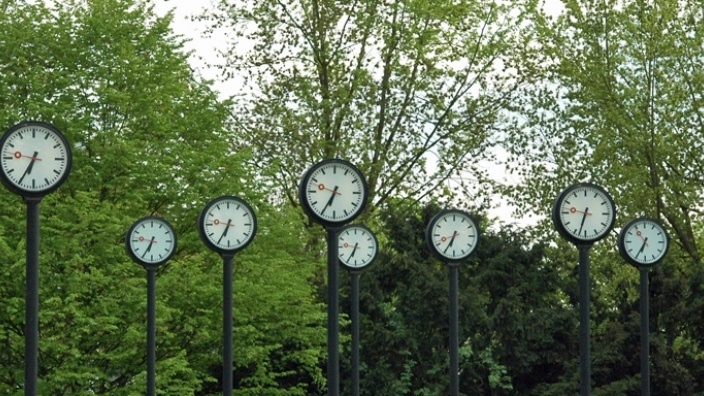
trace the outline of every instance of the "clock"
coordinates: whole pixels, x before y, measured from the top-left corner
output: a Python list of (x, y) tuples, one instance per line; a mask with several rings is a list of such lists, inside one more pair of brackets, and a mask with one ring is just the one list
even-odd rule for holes
[(477, 224), (469, 214), (463, 211), (454, 209), (450, 209), (441, 211), (432, 218), (426, 229), (426, 239), (431, 250), (439, 259), (452, 263), (466, 260), (474, 251), (477, 248), (479, 240), (479, 229)]
[(28, 121), (12, 126), (0, 139), (0, 177), (5, 185), (11, 190), (19, 195), (34, 197), (43, 196), (55, 190), (64, 182), (68, 175), (72, 164), (72, 154), (71, 149), (63, 134), (51, 125), (42, 122)]
[(642, 217), (631, 221), (624, 226), (619, 235), (618, 244), (619, 251), (625, 260), (631, 264), (638, 267), (647, 267), (652, 266), (662, 261), (669, 248), (669, 238), (667, 233), (659, 221), (650, 218)]
[(339, 242), (338, 249), (339, 260), (341, 264), (350, 269), (361, 269), (372, 263), (378, 252), (378, 243), (375, 234), (369, 229), (362, 225), (347, 225), (340, 230), (338, 237)]
[(557, 230), (563, 237), (576, 244), (587, 244), (595, 242), (603, 238), (612, 230), (615, 220), (616, 210), (614, 202), (610, 195), (601, 187), (590, 183), (579, 183), (569, 187), (560, 194), (555, 201), (552, 213), (552, 220)]
[(355, 166), (348, 162), (340, 159), (328, 159), (317, 163), (307, 170), (302, 179), (299, 188), (299, 197), (304, 211), (316, 221), (325, 226), (340, 226), (353, 220), (360, 214), (366, 205), (367, 197), (367, 185), (363, 175)]
[(176, 250), (177, 244), (177, 238), (176, 233), (171, 225), (165, 220), (161, 218), (153, 216), (149, 216), (137, 220), (129, 229), (125, 239), (126, 249), (130, 257), (139, 264), (149, 267), (154, 267), (164, 263), (172, 257)]
[(250, 205), (240, 198), (232, 196), (222, 196), (209, 202), (202, 211), (198, 220), (199, 231), (201, 238), (208, 247), (222, 254), (233, 253), (243, 249), (253, 240), (257, 230), (257, 220), (254, 212)]

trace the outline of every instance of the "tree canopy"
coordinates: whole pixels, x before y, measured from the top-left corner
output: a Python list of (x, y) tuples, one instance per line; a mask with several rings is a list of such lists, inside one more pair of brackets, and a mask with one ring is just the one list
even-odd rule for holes
[[(295, 187), (304, 169), (320, 160), (339, 156), (356, 164), (367, 176), (372, 195), (363, 220), (379, 237), (380, 257), (361, 275), (362, 395), (438, 395), (448, 393), (447, 267), (431, 255), (424, 240), (427, 223), (437, 211), (451, 205), (470, 211), (480, 223), (482, 236), (478, 250), (460, 269), (460, 382), (462, 394), (501, 395), (566, 395), (579, 390), (577, 251), (543, 223), (528, 228), (494, 222), (476, 198), (507, 199), (523, 213), (548, 214), (556, 194), (573, 182), (591, 181), (606, 187), (618, 206), (617, 228), (635, 216), (646, 215), (662, 220), (675, 243), (666, 260), (650, 271), (652, 394), (692, 396), (704, 393), (704, 270), (701, 265), (700, 169), (702, 25), (704, 6), (688, 0), (563, 0), (564, 11), (555, 17), (536, 0), (514, 2), (333, 0), (215, 1), (200, 17), (213, 31), (228, 31), (229, 39), (220, 66), (225, 78), (243, 79), (245, 91), (223, 100), (215, 82), (196, 77), (183, 37), (173, 32), (173, 14), (156, 15), (151, 0), (70, 0), (58, 2), (0, 0), (0, 124), (7, 128), (26, 119), (51, 123), (64, 133), (74, 149), (74, 167), (65, 185), (41, 201), (39, 390), (41, 395), (142, 395), (146, 380), (146, 274), (124, 251), (124, 235), (134, 220), (147, 215), (162, 216), (175, 226), (180, 241), (176, 256), (157, 271), (157, 387), (160, 395), (219, 395), (222, 375), (222, 259), (199, 240), (196, 219), (207, 201), (222, 195), (236, 195), (250, 202), (258, 217), (259, 229), (254, 242), (235, 257), (234, 312), (234, 381), (237, 395), (325, 395), (326, 339), (323, 236), (320, 227), (311, 227), (298, 205)], [(594, 395), (639, 395), (638, 272), (621, 261), (613, 234), (592, 249), (592, 379)], [(6, 190), (0, 196), (0, 394), (23, 394), (25, 204)], [(341, 384), (349, 391), (349, 317), (341, 315)], [(491, 183), (487, 162), (502, 160), (519, 183), (503, 186)], [(349, 280), (342, 270), (341, 311), (348, 313)]]

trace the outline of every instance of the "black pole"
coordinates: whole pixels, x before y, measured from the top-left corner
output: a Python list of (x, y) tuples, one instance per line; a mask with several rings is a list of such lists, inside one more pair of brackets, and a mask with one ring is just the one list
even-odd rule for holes
[(147, 272), (147, 392), (147, 396), (156, 396), (156, 307), (156, 268), (146, 268)]
[(223, 396), (232, 396), (233, 386), (233, 267), (232, 263), (234, 254), (222, 254), (224, 264), (223, 269)]
[(38, 374), (38, 349), (39, 327), (38, 319), (39, 301), (39, 246), (40, 242), (39, 219), (39, 205), (41, 198), (24, 197), (27, 207), (26, 229), (27, 234), (26, 251), (26, 275), (25, 316), (25, 396), (36, 396), (38, 392), (37, 386)]
[(328, 287), (327, 291), (328, 313), (328, 321), (327, 325), (328, 335), (328, 355), (327, 370), (328, 396), (339, 396), (339, 305), (338, 282), (338, 252), (339, 234), (340, 228), (334, 227), (326, 227), (327, 234), (328, 256), (327, 267), (328, 265)]
[(591, 369), (590, 346), (590, 273), (589, 250), (592, 244), (583, 244), (577, 246), (579, 251), (579, 294), (580, 328), (580, 335), (579, 339), (580, 345), (580, 396), (590, 396), (591, 392)]
[(641, 327), (641, 396), (650, 396), (650, 357), (649, 346), (650, 342), (649, 331), (649, 287), (648, 268), (640, 268), (640, 305)]
[(352, 396), (359, 396), (360, 392), (360, 374), (359, 370), (360, 360), (360, 340), (359, 295), (359, 285), (360, 271), (354, 270), (350, 271), (351, 283), (351, 315), (352, 337)]
[(449, 269), (449, 340), (450, 362), (450, 396), (458, 396), (459, 392), (459, 356), (458, 303), (458, 274), (459, 266), (456, 262), (448, 265)]

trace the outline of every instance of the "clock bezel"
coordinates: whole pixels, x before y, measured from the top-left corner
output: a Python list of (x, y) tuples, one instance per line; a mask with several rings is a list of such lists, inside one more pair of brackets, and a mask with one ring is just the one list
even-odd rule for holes
[(361, 270), (369, 267), (374, 261), (378, 255), (379, 251), (379, 247), (378, 240), (374, 232), (364, 225), (360, 224), (349, 224), (340, 229), (338, 236), (338, 242), (343, 234), (351, 229), (359, 229), (365, 232), (371, 236), (373, 241), (374, 247), (374, 252), (372, 256), (367, 263), (361, 266), (355, 266), (348, 263), (343, 259), (339, 256), (340, 249), (338, 246), (338, 260), (341, 265), (346, 268), (350, 270)]
[[(426, 242), (431, 252), (436, 258), (449, 264), (457, 264), (467, 261), (478, 248), (481, 238), (481, 234), (479, 226), (476, 220), (466, 211), (457, 209), (443, 209), (433, 216), (427, 226), (425, 234)], [(475, 243), (467, 253), (461, 257), (450, 257), (445, 255), (437, 248), (433, 242), (433, 230), (438, 222), (444, 217), (453, 213), (462, 216), (471, 222), (476, 230)]]
[[(602, 187), (593, 183), (585, 182), (583, 183), (577, 183), (570, 186), (563, 190), (554, 201), (552, 211), (552, 218), (553, 224), (560, 235), (575, 245), (589, 245), (606, 238), (613, 229), (616, 221), (617, 211), (614, 201), (610, 194)], [(562, 221), (560, 214), (560, 210), (561, 204), (567, 196), (575, 190), (580, 188), (593, 189), (598, 191), (606, 197), (608, 205), (610, 206), (612, 214), (610, 222), (599, 235), (589, 238), (581, 238), (571, 233), (565, 226)]]
[[(130, 258), (138, 264), (146, 268), (156, 268), (164, 264), (174, 256), (177, 250), (178, 238), (177, 234), (174, 228), (168, 221), (161, 217), (155, 216), (145, 216), (135, 221), (128, 230), (125, 236), (125, 247)], [(151, 221), (159, 222), (166, 226), (173, 235), (172, 249), (165, 257), (158, 261), (153, 262), (151, 261), (145, 261), (134, 252), (130, 243), (133, 232), (142, 224)]]
[[(670, 243), (670, 237), (662, 223), (656, 219), (648, 217), (639, 217), (630, 221), (624, 225), (619, 234), (618, 245), (619, 252), (626, 262), (638, 268), (650, 268), (662, 262), (669, 251)], [(629, 254), (625, 244), (625, 240), (628, 230), (638, 223), (651, 223), (656, 225), (661, 230), (665, 237), (665, 247), (660, 257), (656, 261), (644, 262), (639, 260)]]
[[(258, 222), (256, 213), (251, 205), (241, 198), (231, 195), (224, 195), (213, 199), (206, 204), (199, 215), (198, 220), (198, 230), (201, 240), (212, 250), (221, 254), (234, 254), (246, 248), (253, 240), (256, 235), (258, 228)], [(247, 240), (238, 246), (231, 249), (224, 248), (218, 245), (208, 237), (205, 228), (205, 221), (209, 209), (221, 202), (228, 201), (228, 200), (235, 201), (245, 207), (247, 211), (249, 211), (252, 222), (252, 233), (248, 236)]]
[[(7, 130), (0, 138), (0, 151), (4, 151), (5, 144), (14, 133), (24, 128), (36, 128), (45, 129), (56, 136), (65, 149), (66, 155), (63, 173), (49, 187), (39, 190), (29, 190), (17, 184), (12, 180), (8, 176), (5, 172), (4, 166), (0, 163), (0, 181), (12, 192), (24, 197), (31, 197), (33, 198), (45, 196), (55, 191), (65, 182), (69, 175), (72, 167), (72, 150), (68, 141), (61, 131), (49, 123), (38, 121), (25, 121), (14, 125)], [(0, 161), (5, 161), (1, 158)]]
[[(299, 185), (299, 199), (305, 214), (311, 218), (316, 222), (326, 227), (340, 227), (353, 221), (362, 213), (366, 206), (368, 198), (368, 185), (363, 173), (353, 164), (348, 161), (337, 158), (323, 160), (315, 164), (306, 170)], [(311, 177), (317, 170), (330, 164), (337, 164), (349, 168), (359, 179), (362, 187), (361, 196), (361, 201), (357, 208), (355, 208), (351, 215), (338, 221), (324, 218), (315, 210), (309, 201), (306, 192)]]

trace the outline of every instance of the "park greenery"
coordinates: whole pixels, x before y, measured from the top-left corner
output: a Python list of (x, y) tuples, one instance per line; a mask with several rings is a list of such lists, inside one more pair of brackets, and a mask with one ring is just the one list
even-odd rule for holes
[[(198, 18), (212, 32), (227, 32), (228, 41), (219, 65), (224, 79), (240, 79), (244, 91), (223, 99), (216, 81), (201, 79), (190, 64), (185, 39), (173, 31), (173, 14), (157, 15), (150, 0), (0, 0), (0, 125), (4, 129), (27, 119), (51, 123), (64, 133), (73, 146), (74, 167), (65, 185), (41, 201), (39, 388), (41, 395), (143, 395), (146, 381), (146, 274), (124, 251), (124, 234), (134, 221), (149, 214), (165, 217), (180, 235), (177, 255), (157, 271), (157, 394), (212, 396), (220, 393), (222, 332), (222, 260), (199, 240), (195, 219), (208, 200), (226, 194), (240, 196), (255, 208), (260, 228), (253, 243), (234, 258), (234, 382), (237, 395), (326, 395), (325, 231), (303, 214), (295, 188), (304, 169), (325, 158), (340, 157), (355, 163), (369, 179), (369, 203), (361, 219), (379, 236), (380, 256), (361, 276), (361, 390), (365, 396), (444, 395), (448, 388), (447, 267), (431, 255), (423, 238), (429, 218), (447, 205), (469, 210), (484, 231), (477, 252), (460, 267), (460, 389), (464, 395), (570, 395), (579, 390), (577, 250), (556, 234), (549, 219), (553, 199), (568, 185), (586, 180), (606, 187), (618, 206), (616, 231), (592, 248), (592, 387), (594, 395), (639, 395), (640, 391), (638, 271), (624, 263), (615, 247), (618, 228), (636, 216), (650, 216), (663, 222), (673, 242), (667, 259), (650, 271), (651, 369), (653, 395), (704, 395), (704, 288), (702, 206), (704, 156), (704, 3), (692, 0), (561, 0), (560, 12), (545, 8), (540, 0), (354, 0), (212, 0)], [(23, 395), (24, 339), (25, 206), (20, 196), (0, 190), (0, 395)], [(349, 277), (341, 270), (342, 394), (349, 394)], [(498, 197), (513, 204), (517, 212), (497, 220), (488, 214)], [(515, 183), (494, 179), (487, 164), (506, 167)], [(530, 214), (545, 220), (525, 227), (506, 219)]]

